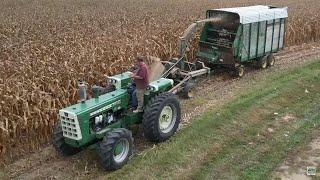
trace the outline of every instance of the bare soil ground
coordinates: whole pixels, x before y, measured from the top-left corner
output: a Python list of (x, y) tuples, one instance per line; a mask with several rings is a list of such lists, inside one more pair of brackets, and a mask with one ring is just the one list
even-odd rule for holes
[[(319, 168), (320, 166), (320, 137), (319, 137), (315, 137), (311, 143), (307, 144), (300, 149), (295, 150), (294, 152), (288, 155), (288, 156), (280, 166), (275, 172), (273, 176), (276, 178), (279, 178), (285, 180), (299, 179), (300, 180), (306, 180), (314, 178), (320, 178)], [(314, 176), (307, 175), (307, 167), (312, 167), (316, 168), (317, 172)], [(318, 135), (320, 131), (318, 130), (316, 135), (314, 136), (318, 136)]]
[[(247, 67), (245, 76), (240, 79), (231, 78), (229, 74), (225, 73), (220, 73), (215, 76), (200, 80), (197, 87), (194, 90), (194, 95), (193, 99), (187, 100), (182, 100), (183, 117), (182, 128), (188, 124), (196, 117), (200, 115), (208, 109), (218, 109), (222, 105), (236, 97), (237, 93), (242, 89), (248, 88), (256, 82), (257, 77), (262, 77), (267, 79), (269, 74), (273, 72), (287, 70), (301, 65), (305, 63), (311, 62), (315, 59), (320, 57), (320, 43), (311, 43), (298, 46), (294, 46), (287, 48), (276, 55), (276, 65), (270, 69), (264, 70), (258, 70), (252, 67)], [(99, 160), (94, 151), (86, 150), (72, 157), (60, 157), (55, 151), (51, 145), (36, 153), (32, 154), (6, 166), (4, 170), (4, 178), (25, 179), (55, 179), (88, 178), (97, 177), (110, 172), (105, 172), (99, 164)], [(141, 136), (141, 132), (136, 128), (135, 139), (136, 155), (144, 155), (143, 151), (153, 147), (153, 144), (148, 142)], [(313, 142), (310, 146), (315, 148), (319, 156), (319, 139)], [(307, 150), (305, 155), (316, 160), (319, 166), (319, 159), (312, 158)], [(288, 122), (292, 118), (289, 114), (288, 117), (284, 117)], [(277, 176), (282, 177), (284, 173)], [(287, 164), (284, 161), (284, 166)], [(299, 162), (294, 160), (293, 162)]]

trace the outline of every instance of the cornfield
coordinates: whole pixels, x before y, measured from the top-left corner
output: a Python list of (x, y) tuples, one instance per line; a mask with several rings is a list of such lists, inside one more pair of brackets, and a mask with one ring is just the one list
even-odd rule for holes
[(241, 0), (235, 2), (218, 0), (214, 1), (200, 0), (120, 0), (66, 0), (2, 0), (0, 8), (0, 144), (0, 156), (1, 162), (7, 162), (45, 146), (50, 142), (53, 128), (58, 119), (57, 114), (59, 109), (77, 102), (77, 79), (83, 79), (90, 84), (99, 84), (104, 78), (104, 74), (111, 75), (128, 69), (137, 53), (159, 57), (165, 61), (177, 53), (178, 39), (188, 25), (194, 21), (205, 17), (205, 10), (214, 8), (242, 6), (257, 4), (269, 4), (289, 7), (289, 19), (287, 26), (286, 46), (320, 40), (320, 29), (319, 12), (320, 4), (318, 0), (286, 0), (282, 1), (270, 0), (259, 1)]

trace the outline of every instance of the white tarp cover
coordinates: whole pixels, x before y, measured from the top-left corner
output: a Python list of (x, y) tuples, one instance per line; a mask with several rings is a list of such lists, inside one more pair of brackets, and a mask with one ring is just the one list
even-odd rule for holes
[(243, 24), (247, 24), (257, 22), (270, 20), (282, 18), (287, 18), (288, 16), (287, 7), (281, 8), (270, 8), (269, 6), (257, 5), (255, 6), (241, 7), (231, 8), (227, 8), (215, 9), (213, 10), (229, 12), (238, 14), (240, 18), (240, 23)]

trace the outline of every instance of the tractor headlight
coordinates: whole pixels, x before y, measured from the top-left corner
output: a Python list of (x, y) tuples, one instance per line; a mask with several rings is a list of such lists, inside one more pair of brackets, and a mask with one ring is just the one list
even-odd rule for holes
[(96, 125), (101, 123), (102, 121), (103, 123), (103, 116), (101, 115), (97, 116), (95, 118), (95, 123)]
[(111, 78), (109, 78), (108, 81), (109, 84), (115, 85), (118, 81), (118, 80)]

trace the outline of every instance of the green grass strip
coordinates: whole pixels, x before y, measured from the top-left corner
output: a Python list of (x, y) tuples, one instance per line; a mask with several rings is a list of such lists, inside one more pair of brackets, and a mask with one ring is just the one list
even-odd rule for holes
[[(287, 72), (283, 72), (272, 75), (265, 81), (257, 83), (240, 94), (234, 101), (227, 104), (218, 111), (209, 111), (199, 118), (193, 121), (191, 125), (180, 132), (168, 141), (158, 145), (153, 149), (149, 149), (143, 152), (143, 155), (137, 156), (122, 169), (111, 173), (106, 174), (106, 178), (140, 179), (167, 178), (189, 178), (210, 179), (214, 177), (237, 179), (257, 179), (265, 178), (283, 159), (288, 151), (301, 143), (311, 130), (318, 127), (318, 123), (315, 108), (319, 107), (309, 105), (317, 103), (320, 98), (320, 94), (315, 92), (319, 92), (320, 88), (320, 62), (316, 62)], [(271, 138), (266, 132), (267, 127), (277, 124), (278, 120), (274, 119), (273, 112), (279, 112), (279, 117), (286, 112), (294, 113), (297, 118), (294, 123), (281, 127), (275, 126), (275, 132)], [(290, 131), (290, 137), (285, 139), (283, 135), (286, 131)], [(307, 94), (303, 91), (307, 88), (311, 92)], [(255, 145), (248, 145), (249, 141), (253, 141)], [(256, 134), (261, 133), (259, 137)]]

